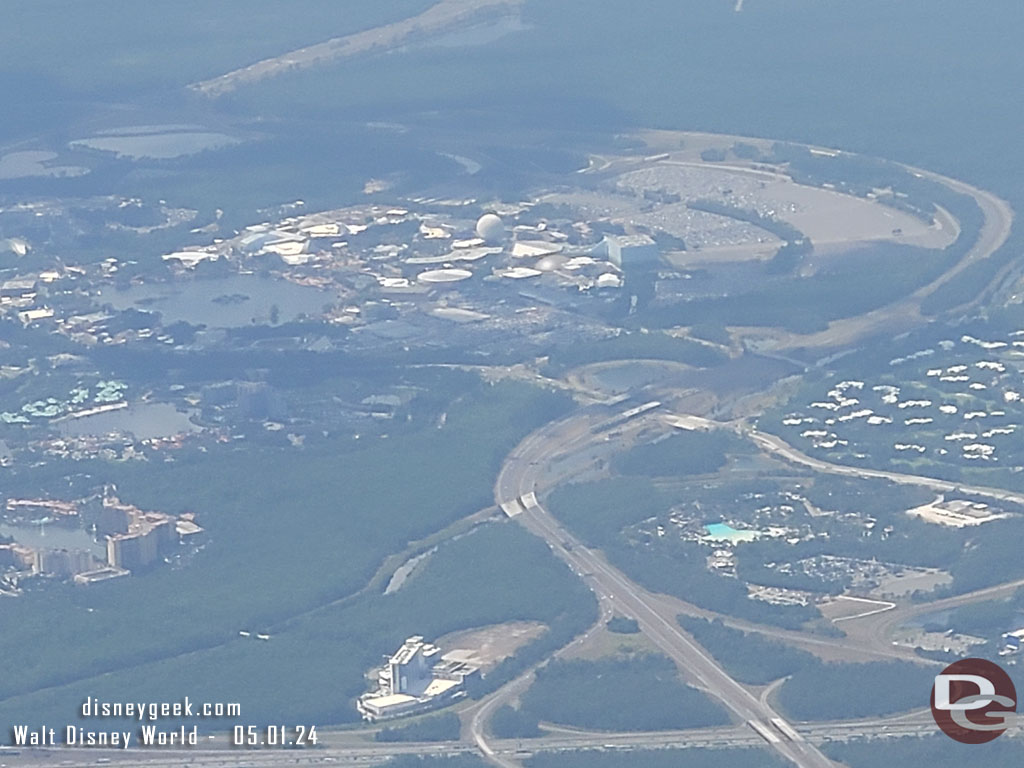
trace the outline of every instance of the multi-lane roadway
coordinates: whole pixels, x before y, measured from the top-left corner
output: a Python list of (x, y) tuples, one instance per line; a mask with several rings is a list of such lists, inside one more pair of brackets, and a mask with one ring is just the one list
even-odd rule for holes
[[(563, 420), (535, 433), (524, 440), (503, 467), (496, 484), (495, 494), (497, 503), (530, 531), (544, 539), (555, 554), (568, 563), (602, 600), (609, 601), (618, 610), (635, 618), (646, 635), (702, 688), (721, 701), (724, 706), (762, 738), (765, 743), (800, 768), (828, 768), (835, 765), (810, 742), (793, 740), (781, 734), (773, 722), (785, 723), (778, 712), (728, 675), (713, 657), (680, 628), (673, 612), (563, 528), (537, 499), (541, 467), (549, 468), (555, 455), (585, 451), (606, 441), (602, 429), (617, 421), (598, 410), (594, 413), (582, 412), (576, 420)], [(485, 734), (476, 732), (477, 741), (487, 746)]]
[[(64, 748), (45, 750), (0, 750), (0, 764), (38, 768), (95, 768), (98, 760), (120, 768), (181, 768), (188, 766), (207, 768), (260, 768), (285, 765), (320, 765), (327, 764), (372, 766), (398, 755), (439, 756), (478, 753), (478, 746), (472, 741), (384, 743), (345, 741), (332, 743), (304, 750), (261, 749), (257, 750), (183, 750), (179, 749), (112, 751)], [(710, 748), (746, 748), (764, 746), (764, 739), (744, 723), (719, 727), (673, 731), (616, 733), (598, 732), (556, 732), (534, 739), (492, 739), (488, 741), (491, 757), (512, 766), (537, 753), (622, 750)], [(798, 728), (799, 737), (814, 744), (858, 738), (869, 735), (891, 738), (922, 736), (934, 732), (934, 724), (926, 713), (902, 720), (874, 720), (802, 724)]]
[[(768, 703), (731, 678), (704, 648), (678, 627), (679, 602), (646, 591), (571, 534), (545, 508), (537, 495), (598, 463), (602, 450), (609, 451), (608, 434), (613, 424), (620, 437), (650, 428), (656, 422), (686, 429), (728, 429), (746, 435), (763, 450), (818, 471), (918, 485), (941, 491), (960, 490), (1001, 500), (1024, 503), (1024, 497), (997, 488), (967, 487), (938, 479), (830, 464), (805, 455), (775, 436), (759, 432), (740, 423), (724, 423), (689, 414), (670, 413), (666, 408), (644, 413), (625, 426), (605, 408), (593, 407), (551, 424), (529, 435), (508, 458), (495, 485), (495, 500), (504, 511), (547, 542), (551, 549), (585, 580), (604, 605), (636, 618), (644, 632), (701, 687), (719, 699), (738, 719), (746, 723), (750, 733), (800, 767), (834, 765), (812, 745), (823, 732), (835, 735), (845, 732), (841, 723), (822, 725), (823, 731), (807, 731), (807, 740), (791, 739), (792, 732)], [(744, 629), (772, 634), (794, 635), (783, 639), (839, 646), (871, 655), (908, 657), (902, 649), (894, 649), (888, 639), (892, 626), (918, 613), (1006, 595), (1023, 585), (1023, 581), (1000, 585), (935, 603), (899, 609), (872, 618), (877, 626), (868, 645), (856, 640), (821, 638), (754, 625)], [(920, 734), (934, 732), (934, 724), (926, 714), (915, 719), (898, 718), (858, 723), (853, 730), (860, 735)], [(484, 750), (500, 754), (485, 736), (485, 716), (474, 720), (473, 735)], [(645, 738), (642, 743), (655, 746), (659, 741)]]

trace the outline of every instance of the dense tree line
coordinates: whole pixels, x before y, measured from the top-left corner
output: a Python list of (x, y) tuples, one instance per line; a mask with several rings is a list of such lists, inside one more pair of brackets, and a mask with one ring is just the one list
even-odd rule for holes
[(541, 735), (537, 717), (520, 709), (505, 705), (498, 709), (494, 714), (491, 720), (490, 727), (491, 732), (498, 738), (533, 738)]
[[(18, 711), (51, 720), (57, 698), (32, 692), (49, 685), (75, 700), (87, 690), (145, 696), (154, 690), (206, 692), (208, 699), (240, 701), (252, 723), (274, 722), (284, 710), (322, 724), (358, 720), (352, 699), (365, 691), (365, 672), (412, 633), (434, 638), (451, 631), (514, 620), (540, 621), (551, 629), (523, 650), (527, 664), (569, 640), (597, 619), (593, 595), (534, 537), (512, 525), (488, 526), (443, 546), (399, 591), (387, 596), (360, 592), (397, 542), (416, 540), (488, 505), (488, 479), (507, 451), (529, 430), (534, 413), (530, 390), (486, 387), (448, 394), (465, 396), (442, 431), (434, 427), (351, 450), (352, 440), (328, 441), (299, 450), (213, 448), (195, 461), (114, 463), (84, 462), (74, 469), (92, 476), (83, 492), (103, 481), (116, 482), (121, 497), (144, 508), (176, 513), (195, 509), (210, 538), (206, 549), (187, 568), (164, 569), (83, 590), (55, 584), (11, 602), (3, 616), (3, 657), (9, 662), (0, 684), (4, 697), (18, 696)], [(17, 490), (29, 492), (33, 480), (68, 489), (67, 465), (57, 462), (18, 476)], [(305, 671), (302, 660), (313, 653), (333, 660), (327, 670)], [(125, 630), (112, 638), (100, 617), (124, 616)], [(272, 641), (260, 643), (238, 639), (238, 630), (269, 631)], [(39, 630), (53, 611), (66, 615), (58, 632)], [(192, 652), (187, 670), (166, 660)], [(515, 674), (516, 657), (494, 671)], [(494, 585), (501, 585), (503, 600), (494, 601)], [(339, 642), (352, 651), (338, 655)]]
[(942, 735), (936, 735), (923, 738), (909, 737), (880, 741), (827, 742), (823, 747), (824, 752), (834, 760), (840, 761), (850, 768), (873, 768), (879, 765), (927, 766), (931, 768), (961, 768), (965, 766), (1011, 766), (1024, 764), (1024, 744), (1018, 739), (1003, 738), (983, 745), (968, 745), (960, 744)]
[[(567, 644), (597, 620), (597, 604), (587, 589), (577, 582), (580, 593), (577, 600), (563, 602), (560, 611), (548, 623), (548, 628), (543, 634), (520, 649), (513, 655), (505, 659), (483, 676), (472, 678), (467, 684), (467, 692), (471, 697), (479, 698), (499, 688)], [(538, 594), (545, 594), (542, 588)]]
[(1024, 519), (1012, 518), (992, 522), (980, 527), (972, 533), (970, 544), (951, 568), (954, 581), (952, 588), (953, 593), (961, 593), (1024, 577), (1024, 559), (1020, 554), (1020, 543), (1024, 538)]
[(550, 358), (544, 369), (548, 375), (558, 375), (571, 368), (585, 364), (626, 359), (652, 359), (673, 361), (701, 367), (713, 366), (725, 362), (727, 358), (723, 353), (700, 343), (670, 336), (664, 333), (644, 333), (624, 332), (615, 336), (595, 341), (569, 344), (557, 344), (543, 351)]
[(556, 660), (538, 670), (536, 681), (522, 698), (522, 711), (541, 720), (610, 731), (679, 729), (720, 725), (729, 722), (727, 714), (706, 696), (681, 682), (674, 663), (664, 656), (643, 656), (628, 658), (609, 658), (596, 661)]
[(613, 461), (613, 467), (622, 474), (658, 477), (674, 477), (714, 473), (726, 464), (728, 451), (751, 452), (750, 444), (724, 431), (717, 430), (708, 432), (692, 431), (677, 431), (667, 438), (656, 442), (638, 445), (616, 456)]
[(636, 319), (652, 329), (700, 323), (735, 325), (777, 326), (801, 333), (823, 330), (833, 320), (856, 316), (894, 301), (927, 283), (951, 267), (962, 256), (951, 247), (941, 252), (896, 243), (877, 242), (852, 251), (841, 259), (833, 259), (815, 274), (805, 277), (755, 280), (751, 272), (750, 290), (715, 298), (696, 298), (678, 303), (653, 305), (636, 315)]
[(709, 572), (706, 566), (707, 548), (695, 543), (681, 542), (675, 547), (662, 546), (657, 549), (643, 548), (639, 546), (621, 545), (606, 550), (610, 560), (648, 589), (673, 595), (707, 609), (756, 622), (797, 629), (822, 617), (817, 607), (794, 605), (780, 606), (749, 598), (745, 584), (740, 580)]
[(755, 633), (748, 633), (727, 627), (719, 620), (711, 621), (679, 615), (678, 621), (700, 644), (709, 649), (730, 675), (741, 682), (754, 685), (764, 685), (793, 674), (803, 667), (813, 666), (817, 660), (812, 654)]
[[(1020, 588), (1010, 599), (987, 601), (962, 605), (951, 612), (948, 622), (948, 626), (955, 628), (959, 632), (984, 637), (993, 637), (1009, 631), (1019, 629), (1022, 622), (1019, 618), (1024, 610), (1024, 588)], [(947, 625), (943, 625), (939, 631), (945, 631)]]
[(387, 768), (487, 768), (488, 764), (481, 756), (474, 754), (462, 754), (451, 756), (428, 756), (400, 755), (390, 758), (386, 764)]
[(797, 720), (835, 720), (888, 715), (926, 706), (934, 680), (935, 668), (908, 662), (888, 662), (853, 664), (826, 663), (816, 659), (813, 663), (801, 665), (779, 691), (778, 701), (787, 714)]
[(621, 616), (613, 616), (606, 624), (607, 629), (613, 633), (624, 634), (635, 634), (640, 631), (638, 621), (633, 618), (629, 618)]
[(924, 299), (921, 305), (922, 313), (928, 316), (934, 316), (972, 300), (979, 296), (1001, 271), (1018, 256), (1024, 244), (1024, 236), (1014, 228), (1005, 244), (987, 259), (975, 261), (957, 274), (956, 278), (945, 283)]
[(652, 485), (648, 479), (627, 477), (602, 480), (590, 483), (561, 486), (550, 495), (550, 509), (589, 545), (602, 548), (618, 544), (621, 537), (620, 533), (625, 527), (665, 512), (669, 505), (668, 497)]
[(460, 718), (454, 713), (448, 712), (442, 714), (424, 717), (408, 724), (384, 727), (375, 734), (375, 740), (379, 742), (425, 741), (454, 741), (458, 740), (461, 728)]

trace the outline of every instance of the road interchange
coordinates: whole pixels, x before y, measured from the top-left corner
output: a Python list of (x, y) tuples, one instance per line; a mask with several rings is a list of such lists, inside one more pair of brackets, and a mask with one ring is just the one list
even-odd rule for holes
[[(585, 423), (558, 422), (527, 437), (513, 453), (502, 469), (495, 487), (496, 503), (506, 510), (514, 503), (520, 507), (514, 518), (530, 531), (545, 540), (553, 552), (579, 574), (600, 599), (609, 601), (618, 610), (635, 618), (646, 635), (691, 678), (717, 699), (738, 719), (755, 729), (766, 728), (771, 736), (762, 736), (772, 749), (800, 768), (828, 768), (835, 764), (810, 743), (775, 737), (772, 721), (782, 721), (781, 715), (728, 675), (713, 657), (678, 626), (675, 613), (669, 612), (646, 591), (563, 528), (537, 499), (539, 467), (557, 454), (584, 448), (603, 437), (591, 418), (584, 416)], [(486, 754), (488, 747), (484, 734), (478, 729), (473, 735)]]

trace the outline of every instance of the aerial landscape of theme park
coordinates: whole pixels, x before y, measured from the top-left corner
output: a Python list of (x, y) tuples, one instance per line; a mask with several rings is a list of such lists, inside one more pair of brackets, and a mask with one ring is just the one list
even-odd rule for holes
[[(42, 10), (19, 9), (18, 23), (37, 49), (0, 30), (13, 58), (0, 81), (26, 109), (0, 130), (0, 719), (4, 765), (266, 765), (325, 762), (406, 768), (827, 766), (1010, 764), (1024, 756), (1019, 728), (984, 746), (955, 745), (939, 732), (928, 701), (937, 673), (967, 657), (995, 661), (1019, 688), (1024, 617), (1024, 272), (1018, 228), (1020, 151), (1008, 127), (995, 132), (1006, 162), (991, 161), (983, 139), (961, 140), (972, 112), (948, 93), (942, 118), (875, 84), (917, 60), (864, 63), (846, 35), (879, 35), (902, 52), (907, 20), (948, 35), (949, 18), (918, 19), (924, 2), (865, 10), (824, 11), (803, 0), (779, 9), (751, 0), (685, 12), (659, 0), (640, 13), (520, 0), (357, 2), (344, 20), (326, 0), (303, 0), (288, 14), (254, 2), (246, 38), (232, 36), (231, 10), (132, 10), (100, 30), (83, 7), (56, 23)], [(83, 702), (175, 702), (186, 698), (234, 713), (173, 716), (149, 732), (125, 710), (97, 719), (80, 713)], [(757, 68), (787, 42), (819, 95)], [(78, 27), (90, 30), (78, 72), (52, 63)], [(1001, 1), (962, 30), (977, 46), (1009, 3)], [(885, 121), (923, 109), (915, 139)], [(716, 57), (716, 36), (736, 48), (736, 67)], [(842, 67), (813, 67), (829, 44)], [(305, 13), (332, 20), (312, 37)], [(1013, 42), (1001, 32), (993, 48), (1009, 58)], [(116, 66), (93, 48), (123, 51)], [(671, 78), (652, 60), (678, 62)], [(855, 121), (876, 98), (887, 106)], [(995, 94), (971, 93), (995, 111)]]

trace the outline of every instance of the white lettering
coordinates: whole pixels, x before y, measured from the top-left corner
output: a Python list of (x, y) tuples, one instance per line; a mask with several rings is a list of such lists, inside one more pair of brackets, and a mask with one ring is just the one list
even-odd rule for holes
[[(977, 675), (961, 674), (940, 674), (935, 677), (935, 708), (941, 711), (966, 711), (982, 709), (989, 705), (996, 693), (994, 684), (986, 678)], [(979, 691), (976, 696), (963, 697), (957, 702), (951, 702), (951, 686), (953, 682), (969, 683), (978, 687)]]
[[(1005, 731), (1009, 726), (1016, 713), (1011, 711), (991, 711), (985, 713), (985, 717), (998, 722), (990, 723), (979, 723), (969, 720), (964, 710), (951, 710), (950, 717), (954, 723), (967, 730), (982, 732), (993, 731)], [(1014, 702), (1006, 697), (995, 696), (993, 700), (1004, 706), (1013, 706)]]

